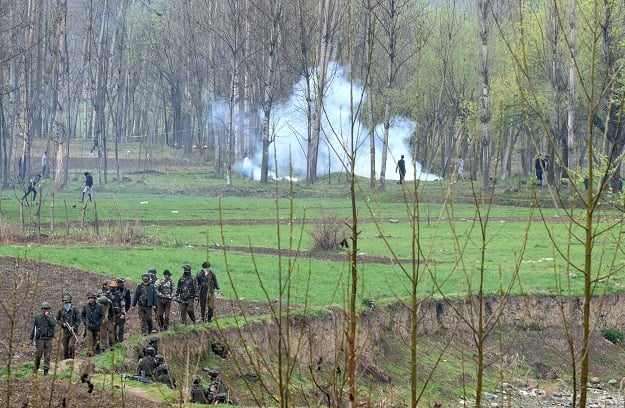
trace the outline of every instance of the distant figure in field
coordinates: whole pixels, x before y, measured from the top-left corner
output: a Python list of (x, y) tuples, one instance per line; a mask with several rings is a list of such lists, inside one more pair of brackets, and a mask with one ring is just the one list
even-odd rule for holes
[(457, 180), (455, 181), (462, 180), (460, 179), (464, 180), (463, 170), (464, 166), (464, 161), (462, 157), (460, 157), (457, 164)]
[(90, 202), (91, 200), (92, 202), (92, 193), (93, 179), (92, 175), (88, 172), (84, 172), (85, 180), (85, 186), (82, 193), (82, 197), (81, 201), (84, 202), (85, 200), (85, 194), (87, 194)]
[(400, 159), (397, 163), (396, 169), (396, 173), (399, 172), (399, 176), (400, 178), (398, 184), (403, 184), (403, 181), (405, 177), (406, 172), (406, 168), (405, 164), (404, 155), (403, 156), (402, 154)]
[(28, 187), (26, 192), (24, 195), (21, 200), (25, 200), (32, 191), (33, 196), (32, 200), (35, 201), (37, 193), (36, 186), (36, 184), (40, 181), (41, 177), (41, 174), (36, 174), (29, 179)]
[(543, 183), (543, 174), (545, 167), (545, 163), (541, 155), (542, 154), (537, 154), (534, 164), (536, 176), (537, 178), (537, 185), (542, 187)]
[(47, 173), (46, 174), (47, 168), (47, 151), (45, 151), (42, 156), (41, 160), (42, 170), (42, 176), (45, 177)]
[(242, 175), (244, 179), (248, 178), (253, 181), (253, 169), (251, 165), (251, 161), (247, 152), (245, 152), (242, 164)]

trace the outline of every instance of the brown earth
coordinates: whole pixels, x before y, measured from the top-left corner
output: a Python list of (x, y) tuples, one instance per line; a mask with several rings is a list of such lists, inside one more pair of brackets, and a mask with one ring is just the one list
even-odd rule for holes
[[(90, 273), (77, 269), (48, 264), (34, 260), (0, 257), (0, 292), (2, 296), (0, 300), (0, 345), (2, 349), (0, 356), (1, 367), (8, 367), (9, 362), (13, 369), (19, 371), (22, 364), (32, 362), (34, 355), (34, 347), (28, 341), (34, 315), (39, 313), (41, 302), (46, 301), (52, 304), (54, 315), (62, 305), (62, 294), (66, 292), (72, 293), (74, 307), (81, 308), (86, 301), (86, 294), (90, 291), (99, 291), (105, 279), (102, 275)], [(89, 393), (86, 385), (66, 379), (55, 380), (52, 376), (43, 378), (41, 371), (37, 377), (30, 376), (22, 379), (13, 378), (9, 385), (3, 375), (3, 391), (0, 391), (0, 406), (6, 406), (7, 395), (10, 401), (10, 407), (31, 407), (42, 406), (43, 401), (53, 401), (52, 407), (111, 407), (111, 399), (121, 398), (122, 393), (113, 393), (104, 387), (95, 387), (93, 393)], [(240, 315), (243, 309), (248, 316), (265, 315), (270, 311), (270, 304), (241, 300), (234, 302), (223, 299), (216, 302), (216, 314), (220, 316)], [(143, 407), (146, 401), (141, 388), (128, 387), (123, 395), (125, 407)], [(131, 312), (126, 331), (127, 337), (139, 333), (140, 327), (136, 313)], [(131, 351), (129, 359), (119, 373), (127, 372), (134, 374), (136, 363), (134, 350)], [(180, 322), (178, 310), (174, 306), (172, 310), (173, 324)], [(150, 407), (170, 406), (150, 401)], [(136, 284), (128, 281), (128, 286), (132, 291)], [(57, 353), (53, 351), (51, 360), (55, 360)]]
[[(61, 306), (61, 294), (67, 291), (74, 293), (74, 304), (81, 308), (88, 291), (99, 289), (103, 282), (103, 276), (76, 269), (47, 264), (39, 261), (0, 257), (0, 269), (3, 277), (0, 281), (0, 334), (2, 367), (8, 367), (9, 360), (14, 372), (23, 371), (23, 364), (32, 362), (34, 347), (27, 341), (34, 314), (39, 313), (41, 301), (50, 301), (55, 311)], [(514, 364), (527, 371), (530, 383), (537, 386), (559, 380), (567, 381), (568, 368), (566, 361), (567, 344), (560, 327), (557, 298), (544, 296), (529, 298), (510, 298), (505, 303), (501, 322), (503, 329), (503, 343), (497, 337), (488, 347), (485, 366), (490, 367), (503, 363)], [(147, 401), (153, 407), (170, 406), (164, 403), (152, 401), (150, 393), (127, 382), (125, 387), (114, 392), (100, 384), (90, 394), (86, 385), (74, 380), (52, 376), (45, 378), (40, 375), (12, 379), (9, 387), (4, 376), (4, 392), (0, 392), (0, 405), (5, 406), (7, 397), (11, 407), (42, 406), (42, 401), (51, 401), (53, 407), (109, 407), (112, 400), (123, 398), (125, 407), (143, 407)], [(403, 322), (409, 321), (409, 311), (400, 304), (384, 308), (376, 308), (362, 315), (359, 338), (367, 343), (359, 363), (359, 370), (384, 384), (393, 384), (393, 376), (375, 362), (381, 358), (401, 366), (410, 352), (389, 333), (401, 338), (410, 337)], [(603, 302), (591, 340), (591, 374), (605, 381), (609, 378), (620, 378), (620, 369), (625, 363), (620, 347), (604, 340), (600, 332), (606, 328), (622, 330), (625, 313), (625, 294), (608, 296)], [(325, 361), (324, 366), (331, 367), (334, 363), (327, 356), (338, 356), (336, 336), (343, 324), (343, 312), (331, 309), (328, 314), (320, 316), (293, 317), (290, 323), (293, 347), (301, 341), (310, 342), (309, 353), (301, 358), (307, 361)], [(432, 301), (420, 305), (421, 350), (437, 347), (453, 338), (454, 348), (463, 345), (470, 349), (472, 341), (457, 312), (467, 305), (460, 302), (453, 304)], [(219, 343), (225, 336), (228, 343), (239, 340), (240, 333), (221, 333), (212, 325), (202, 325), (191, 331), (183, 339), (178, 336), (162, 337), (160, 353), (184, 362), (189, 344), (201, 342), (208, 344)], [(274, 304), (218, 299), (216, 306), (217, 316), (269, 316)], [(269, 321), (261, 324), (253, 324), (254, 343), (260, 352), (270, 354), (273, 339), (277, 338), (277, 326)], [(120, 346), (128, 351), (128, 358), (109, 375), (117, 376), (124, 373), (134, 373), (136, 365), (136, 348), (125, 342)], [(133, 335), (139, 332), (138, 318), (131, 314), (126, 334)], [(485, 307), (490, 311), (499, 309), (498, 299), (485, 299)], [(578, 300), (573, 300), (572, 308), (579, 313), (581, 306)], [(78, 359), (77, 370), (81, 370), (85, 359)], [(174, 323), (179, 322), (179, 313), (173, 311)], [(134, 288), (135, 284), (129, 281), (129, 287)], [(238, 401), (244, 396), (236, 395)]]

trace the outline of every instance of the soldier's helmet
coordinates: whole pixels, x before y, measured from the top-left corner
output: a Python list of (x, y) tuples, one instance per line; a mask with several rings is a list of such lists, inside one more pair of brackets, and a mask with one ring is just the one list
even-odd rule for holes
[(43, 302), (41, 305), (41, 309), (50, 309), (51, 307), (51, 305), (47, 302)]
[(112, 288), (117, 288), (118, 286), (118, 282), (115, 280), (111, 280), (109, 284), (109, 287)]
[(163, 372), (167, 372), (168, 370), (168, 364), (164, 363), (163, 362), (160, 366), (160, 368)]
[(151, 346), (147, 346), (145, 352), (147, 357), (148, 356), (155, 357), (156, 353), (156, 349), (153, 347)]
[(116, 281), (118, 285), (123, 285), (125, 282), (126, 281), (122, 278), (117, 278)]
[(193, 384), (200, 384), (201, 380), (201, 377), (196, 375), (193, 375), (192, 380), (193, 380)]
[(187, 263), (182, 266), (182, 267), (184, 271), (190, 271), (191, 269), (191, 265)]
[(95, 292), (90, 292), (92, 291), (88, 292), (87, 296), (88, 300), (90, 298), (94, 298), (95, 300), (96, 296), (94, 293)]
[(160, 354), (156, 354), (155, 359), (158, 364), (163, 364), (164, 362), (164, 356)]
[(219, 374), (219, 372), (218, 371), (213, 369), (209, 369), (207, 372), (210, 377), (212, 378), (216, 378)]
[(154, 345), (158, 344), (159, 340), (160, 340), (159, 337), (155, 336), (153, 336), (148, 340), (148, 344), (153, 346)]
[(101, 304), (106, 304), (110, 301), (109, 300), (106, 296), (102, 295), (97, 298), (97, 302)]
[(71, 295), (67, 293), (64, 295), (63, 296), (63, 302), (67, 303), (71, 303), (72, 299)]
[(141, 276), (142, 279), (146, 278), (149, 279), (150, 277), (148, 273), (143, 273)]

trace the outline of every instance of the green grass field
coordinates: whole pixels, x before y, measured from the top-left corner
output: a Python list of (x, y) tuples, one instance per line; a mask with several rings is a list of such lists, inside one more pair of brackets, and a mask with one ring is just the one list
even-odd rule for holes
[[(181, 264), (190, 262), (196, 271), (204, 259), (209, 259), (220, 276), (224, 296), (259, 300), (278, 299), (286, 281), (293, 289), (291, 302), (324, 306), (342, 303), (349, 279), (349, 263), (346, 253), (343, 261), (324, 259), (324, 253), (312, 252), (314, 245), (311, 233), (323, 219), (335, 218), (349, 226), (352, 212), (348, 184), (325, 178), (310, 186), (284, 183), (266, 185), (236, 178), (232, 186), (225, 186), (224, 180), (207, 177), (203, 168), (131, 174), (126, 182), (94, 187), (95, 202), (83, 206), (79, 200), (83, 186), (79, 177), (68, 188), (50, 195), (51, 179), (45, 179), (41, 186), (40, 231), (51, 238), (44, 241), (7, 242), (0, 247), (0, 254), (38, 259), (56, 264), (76, 267), (111, 277), (119, 276), (136, 280), (149, 268), (170, 269), (175, 276), (181, 273)], [(569, 285), (573, 293), (581, 293), (583, 280), (577, 268), (583, 264), (584, 248), (573, 235), (584, 235), (581, 227), (572, 227), (564, 212), (555, 208), (537, 209), (531, 192), (516, 193), (515, 202), (528, 205), (475, 205), (476, 200), (456, 199), (472, 195), (471, 184), (449, 186), (444, 182), (420, 183), (415, 196), (411, 184), (403, 191), (393, 183), (381, 192), (361, 186), (357, 196), (358, 255), (387, 258), (385, 263), (363, 263), (359, 265), (361, 297), (382, 303), (395, 301), (409, 295), (410, 280), (419, 280), (418, 290), (423, 296), (438, 295), (438, 291), (461, 297), (475, 292), (483, 277), (483, 294), (497, 294), (502, 287), (513, 286), (515, 293), (552, 294)], [(622, 267), (620, 233), (615, 231), (597, 235), (593, 268), (597, 282), (606, 283), (608, 291), (619, 290), (625, 283), (619, 272)], [(0, 198), (0, 214), (4, 224), (20, 231), (19, 191), (4, 190)], [(37, 206), (24, 206), (25, 234), (36, 234)], [(595, 228), (604, 228), (618, 221), (619, 213), (605, 210)], [(289, 253), (287, 249), (298, 250), (297, 256)], [(548, 191), (540, 191), (546, 200)]]

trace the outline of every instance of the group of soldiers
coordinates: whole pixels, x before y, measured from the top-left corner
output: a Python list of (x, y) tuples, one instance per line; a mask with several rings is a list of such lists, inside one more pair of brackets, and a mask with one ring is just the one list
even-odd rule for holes
[(154, 336), (149, 339), (148, 345), (143, 347), (138, 353), (138, 363), (136, 375), (132, 375), (125, 377), (128, 378), (150, 384), (156, 382), (164, 384), (171, 388), (176, 388), (176, 383), (170, 374), (168, 364), (166, 363), (163, 355), (158, 353), (159, 338)]
[(157, 331), (153, 323), (153, 313), (155, 313), (159, 331), (167, 331), (170, 325), (171, 302), (180, 303), (181, 322), (187, 325), (187, 317), (196, 324), (195, 305), (199, 304), (202, 322), (211, 322), (214, 317), (215, 298), (220, 292), (220, 288), (216, 275), (212, 270), (209, 262), (204, 262), (201, 269), (194, 277), (191, 273), (191, 264), (182, 265), (183, 273), (175, 286), (170, 271), (165, 268), (162, 279), (156, 279), (156, 269), (152, 268), (142, 275), (142, 281), (137, 287), (132, 297), (130, 289), (126, 288), (124, 279), (120, 278), (105, 281), (99, 293), (88, 291), (87, 302), (80, 312), (72, 306), (72, 296), (68, 293), (63, 295), (63, 306), (54, 317), (51, 313), (51, 305), (44, 301), (41, 306), (42, 312), (35, 317), (29, 339), (36, 347), (34, 366), (34, 372), (38, 371), (43, 356), (44, 375), (48, 375), (55, 328), (59, 324), (61, 331), (64, 359), (74, 358), (76, 346), (79, 342), (78, 333), (79, 326), (84, 325), (82, 332), (88, 356), (92, 356), (107, 349), (124, 340), (125, 324), (128, 313), (136, 307), (141, 321), (141, 332), (146, 335)]
[(188, 324), (188, 319), (194, 324), (198, 322), (195, 313), (196, 305), (200, 307), (200, 322), (212, 322), (214, 315), (215, 298), (220, 292), (220, 287), (216, 275), (212, 270), (209, 262), (204, 262), (199, 272), (194, 277), (191, 272), (192, 267), (189, 263), (182, 265), (183, 273), (176, 285), (172, 279), (172, 274), (167, 268), (163, 272), (163, 278), (156, 279), (156, 271), (154, 267), (142, 275), (142, 281), (136, 288), (132, 302), (132, 307), (137, 307), (141, 323), (141, 332), (146, 335), (156, 331), (153, 320), (154, 311), (159, 331), (168, 331), (171, 321), (170, 317), (172, 301), (179, 304), (182, 324)]

